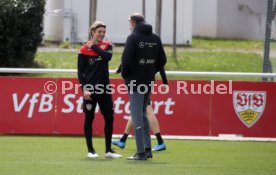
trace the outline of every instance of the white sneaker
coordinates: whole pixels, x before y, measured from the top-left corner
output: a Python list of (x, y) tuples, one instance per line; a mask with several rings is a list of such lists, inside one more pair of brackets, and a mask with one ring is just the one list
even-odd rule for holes
[(93, 153), (89, 152), (87, 156), (89, 158), (99, 158), (99, 155), (97, 153)]
[(108, 158), (120, 158), (123, 156), (114, 152), (107, 152), (106, 154), (105, 152), (105, 157)]

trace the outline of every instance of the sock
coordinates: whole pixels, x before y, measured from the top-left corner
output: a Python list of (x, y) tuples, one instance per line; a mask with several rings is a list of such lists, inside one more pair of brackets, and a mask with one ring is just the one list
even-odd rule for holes
[(122, 137), (120, 139), (121, 142), (126, 142), (127, 138), (128, 138), (128, 134), (124, 133)]
[(162, 144), (163, 144), (163, 140), (160, 133), (156, 133), (155, 135), (157, 139), (159, 145)]

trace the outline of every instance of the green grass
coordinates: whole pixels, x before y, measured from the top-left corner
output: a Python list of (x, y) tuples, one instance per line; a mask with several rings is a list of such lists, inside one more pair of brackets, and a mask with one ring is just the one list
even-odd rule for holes
[(271, 60), (272, 68), (273, 72), (276, 72), (276, 57), (272, 57), (270, 58)]
[(167, 70), (175, 70), (198, 71), (208, 71), (213, 72), (211, 71), (226, 72), (260, 72), (262, 67), (261, 68), (262, 59), (259, 55), (248, 53), (250, 54), (235, 53), (223, 52), (225, 53), (217, 52), (184, 52), (182, 55), (178, 54), (178, 60), (180, 64), (178, 65), (173, 61), (169, 61), (167, 65), (166, 64)]
[[(172, 46), (166, 46), (165, 48), (168, 59), (166, 70), (191, 71), (224, 72), (255, 72), (262, 73), (263, 56), (255, 52), (262, 53), (263, 47), (263, 41), (250, 40), (218, 39), (203, 38), (193, 37), (193, 47), (177, 47), (177, 63), (172, 56)], [(77, 69), (77, 51), (75, 52), (38, 52), (35, 59), (43, 68), (50, 68)], [(261, 81), (261, 78), (243, 77), (194, 77), (172, 76), (168, 79), (205, 80), (229, 80), (256, 81)], [(123, 48), (122, 46), (115, 46), (113, 57), (110, 63), (110, 69), (115, 69), (120, 64), (120, 60)], [(36, 74), (31, 76), (54, 77), (76, 77), (76, 74)], [(71, 45), (68, 43), (64, 43), (59, 46), (61, 48), (76, 48), (80, 45)], [(271, 58), (273, 70), (276, 70), (276, 57)], [(271, 46), (272, 50), (276, 48), (276, 44), (272, 42)], [(120, 75), (111, 75), (111, 78), (120, 78)]]
[[(178, 63), (173, 59), (171, 51), (167, 53), (168, 58), (168, 62), (166, 66), (166, 70), (193, 71), (199, 71), (222, 72), (262, 72), (262, 59), (260, 55), (249, 53), (223, 52), (214, 52), (210, 51), (204, 52), (195, 52), (180, 50), (178, 53)], [(77, 53), (71, 52), (43, 52), (37, 53), (36, 60), (39, 64), (46, 68), (50, 68), (77, 69)], [(209, 79), (226, 80), (230, 79), (235, 80), (253, 80), (257, 81), (261, 78), (252, 78), (230, 77), (170, 77), (170, 79)], [(110, 63), (110, 69), (116, 69), (119, 64), (120, 64), (121, 52), (117, 52), (115, 51), (112, 59)], [(76, 77), (76, 74), (37, 74), (34, 76), (51, 77)], [(111, 78), (120, 77), (117, 75), (112, 75)]]
[[(94, 146), (100, 158), (95, 160), (86, 158), (86, 147), (83, 137), (68, 137), (30, 136), (0, 136), (0, 165), (1, 175), (50, 175), (64, 175), (83, 175), (87, 174), (91, 175), (95, 174), (126, 175), (146, 174), (155, 175), (202, 175), (221, 175), (225, 174), (230, 175), (271, 175), (275, 174), (276, 168), (276, 142), (245, 142), (223, 141), (201, 141), (179, 140), (166, 140), (168, 150), (161, 152), (153, 153), (154, 158), (147, 161), (129, 161), (125, 159), (136, 151), (133, 138), (128, 140), (127, 147), (123, 150), (115, 150), (124, 156), (120, 159), (107, 159), (103, 158), (104, 146), (104, 138), (94, 138)], [(153, 140), (154, 145), (157, 141)]]
[[(41, 67), (46, 68), (65, 69), (77, 69), (77, 52), (40, 52), (36, 54), (35, 60)], [(33, 74), (30, 76), (43, 77), (77, 77), (77, 75), (76, 74), (68, 73), (60, 73), (56, 74), (50, 73), (46, 73), (44, 74)], [(113, 52), (113, 58), (109, 65), (109, 69), (115, 69), (119, 66), (121, 53), (117, 52)], [(113, 75), (110, 77), (116, 77), (120, 77), (117, 75)]]
[(206, 49), (237, 49), (246, 51), (255, 50), (262, 50), (264, 47), (264, 42), (260, 40), (250, 40), (232, 39), (218, 39), (206, 38), (194, 37), (193, 40), (192, 46), (193, 48)]
[[(169, 61), (166, 66), (166, 70), (178, 70), (206, 72), (262, 72), (262, 59), (260, 55), (250, 53), (246, 53), (224, 52), (184, 52), (178, 55), (178, 59), (179, 65), (174, 61)], [(206, 79), (227, 80), (231, 79), (234, 80), (253, 80), (257, 81), (261, 79), (258, 78), (234, 77), (185, 77), (185, 79)], [(178, 79), (181, 77), (173, 77)]]

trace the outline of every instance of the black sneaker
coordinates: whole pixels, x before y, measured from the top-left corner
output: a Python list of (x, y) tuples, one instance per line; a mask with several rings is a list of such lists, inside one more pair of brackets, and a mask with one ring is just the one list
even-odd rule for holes
[(146, 157), (149, 158), (153, 158), (152, 151), (150, 150), (148, 151), (146, 151)]
[(128, 157), (127, 161), (128, 160), (147, 160), (147, 156), (145, 152), (143, 153), (136, 153), (134, 156)]

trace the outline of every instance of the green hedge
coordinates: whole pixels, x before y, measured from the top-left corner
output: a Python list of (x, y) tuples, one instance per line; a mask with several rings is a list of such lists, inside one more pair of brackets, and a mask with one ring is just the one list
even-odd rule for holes
[(42, 26), (45, 2), (44, 0), (0, 0), (0, 63), (0, 67), (33, 67), (35, 54), (38, 46), (42, 40), (42, 34), (43, 26)]

